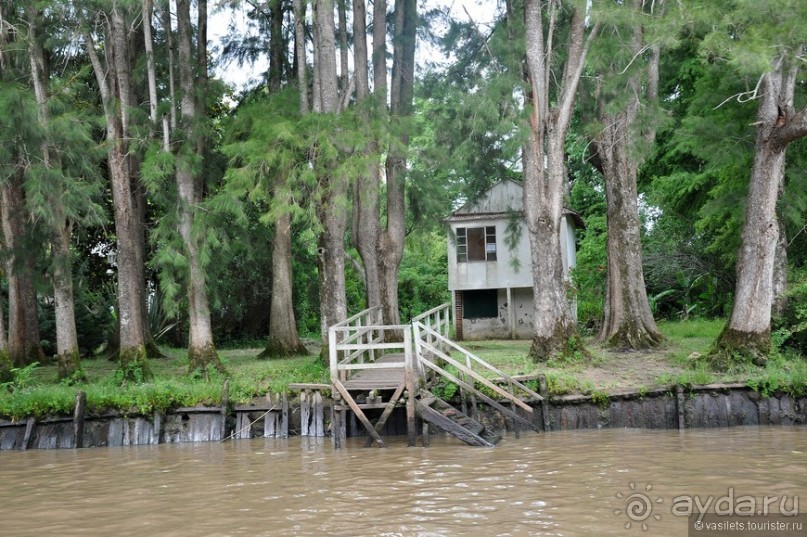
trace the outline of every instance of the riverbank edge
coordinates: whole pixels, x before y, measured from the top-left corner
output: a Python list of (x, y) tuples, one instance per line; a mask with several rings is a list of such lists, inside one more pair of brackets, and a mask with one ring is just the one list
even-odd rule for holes
[[(77, 395), (76, 411), (73, 416), (59, 416), (41, 420), (30, 418), (24, 421), (0, 421), (0, 450), (49, 449), (88, 447), (110, 447), (216, 441), (262, 437), (311, 436), (329, 436), (331, 399), (322, 396), (324, 388), (304, 391), (290, 400), (286, 394), (267, 397), (264, 403), (251, 405), (178, 408), (171, 411), (143, 416), (113, 412), (91, 415), (82, 412), (81, 394)], [(734, 384), (714, 384), (686, 387), (675, 385), (650, 389), (627, 390), (608, 394), (549, 396), (545, 402), (527, 401), (534, 410), (530, 417), (541, 431), (613, 428), (666, 429), (688, 429), (759, 425), (807, 425), (807, 396), (794, 397), (786, 393), (762, 394), (740, 383)], [(512, 431), (512, 424), (492, 408), (479, 404), (479, 420), (495, 429)], [(398, 423), (392, 418), (382, 434), (403, 434)], [(346, 436), (362, 436), (363, 430), (348, 419)]]

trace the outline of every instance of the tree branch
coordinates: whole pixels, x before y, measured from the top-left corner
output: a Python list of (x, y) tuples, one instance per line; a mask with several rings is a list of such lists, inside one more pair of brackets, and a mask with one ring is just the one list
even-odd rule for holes
[(807, 107), (796, 113), (793, 118), (788, 118), (782, 126), (773, 130), (770, 137), (770, 141), (775, 147), (784, 148), (790, 143), (800, 138), (807, 136)]

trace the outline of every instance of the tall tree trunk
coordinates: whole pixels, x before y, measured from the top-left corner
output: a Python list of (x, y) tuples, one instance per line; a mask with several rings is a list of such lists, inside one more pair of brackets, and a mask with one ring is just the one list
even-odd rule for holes
[[(8, 308), (9, 312), (7, 354), (0, 354), (0, 376), (9, 376), (10, 365), (24, 366), (34, 362), (43, 362), (45, 357), (40, 345), (36, 295), (33, 283), (34, 264), (25, 246), (27, 231), (30, 226), (26, 225), (27, 213), (25, 209), (22, 171), (26, 165), (22, 157), (17, 155), (18, 162), (15, 170), (0, 186), (0, 218), (2, 222), (5, 256), (5, 271), (8, 283)], [(3, 2), (0, 6), (0, 79), (9, 80), (19, 77), (22, 69), (15, 65), (14, 47), (8, 47), (17, 39), (18, 35), (14, 25), (9, 23), (10, 5)]]
[[(635, 70), (626, 81), (628, 101), (621, 111), (609, 112), (613, 105), (603, 98), (599, 104), (602, 129), (594, 140), (605, 181), (607, 208), (607, 266), (604, 317), (598, 340), (610, 346), (622, 349), (638, 349), (653, 348), (662, 342), (663, 338), (654, 321), (647, 296), (643, 272), (637, 185), (639, 161), (633, 143), (640, 133), (637, 123), (641, 105), (642, 70)], [(647, 64), (647, 102), (652, 106), (657, 98), (659, 49), (654, 47)], [(635, 23), (630, 49), (631, 57), (636, 58), (641, 55), (643, 30), (639, 23)], [(655, 128), (645, 127), (645, 142), (652, 143), (655, 138)], [(641, 14), (642, 0), (634, 0), (634, 10)], [(611, 72), (609, 76), (619, 77), (619, 73)]]
[(737, 265), (737, 278), (734, 303), (729, 322), (717, 340), (710, 356), (718, 366), (726, 365), (737, 355), (745, 356), (758, 364), (764, 364), (771, 350), (771, 313), (774, 296), (774, 277), (776, 250), (779, 244), (779, 226), (776, 210), (784, 179), (786, 149), (791, 142), (807, 135), (807, 107), (797, 112), (794, 107), (794, 93), (800, 59), (777, 57), (770, 72), (763, 76), (760, 91), (754, 159), (750, 178), (741, 245)]
[(281, 357), (308, 354), (307, 350), (299, 337), (293, 306), (292, 240), (292, 226), (291, 217), (289, 212), (285, 212), (276, 219), (274, 223), (275, 233), (272, 249), (272, 292), (270, 310), (269, 335), (268, 346), (257, 358), (274, 357)]
[[(163, 29), (166, 35), (166, 52), (168, 63), (168, 70), (167, 74), (168, 82), (170, 109), (170, 131), (175, 131), (177, 127), (175, 78), (174, 57), (174, 38), (171, 23), (170, 0), (162, 0), (161, 9)], [(166, 135), (166, 145), (168, 142)]]
[[(154, 0), (143, 0), (142, 5), (143, 33), (143, 48), (146, 55), (146, 60), (149, 113), (149, 139), (158, 136), (160, 126), (157, 118), (158, 98), (156, 79), (156, 66), (153, 47), (153, 22)], [(146, 219), (147, 215), (147, 190), (140, 178), (140, 155), (132, 155), (132, 169), (131, 173), (133, 180), (132, 188), (137, 216), (139, 220), (141, 241), (140, 248), (143, 253), (143, 260), (147, 257)], [(146, 348), (147, 356), (151, 358), (160, 358), (165, 357), (157, 345), (152, 333), (150, 323), (148, 295), (144, 293), (142, 298), (143, 302), (142, 309), (144, 316), (143, 324), (146, 328)], [(163, 121), (163, 150), (170, 151), (170, 133), (167, 129), (169, 121), (164, 116)], [(144, 264), (141, 271), (140, 279), (146, 282), (146, 272)], [(132, 56), (135, 57), (137, 51), (132, 50)], [(138, 97), (137, 101), (143, 100)]]
[[(9, 358), (8, 340), (6, 336), (2, 300), (0, 300), (0, 382), (6, 382), (12, 379), (13, 360)], [(8, 34), (11, 29), (6, 23), (8, 5), (4, 3), (0, 3), (0, 78), (5, 78), (8, 67), (4, 52), (5, 46), (8, 41)], [(5, 223), (6, 219), (5, 214), (3, 189), (0, 187), (0, 225), (5, 231)], [(8, 265), (6, 263), (6, 274)], [(3, 243), (3, 247), (7, 246)]]
[[(65, 212), (60, 192), (50, 192), (48, 200), (51, 210), (50, 228), (49, 232), (52, 255), (56, 342), (59, 378), (70, 378), (81, 374), (75, 314), (70, 243), (71, 227), (65, 216)], [(47, 71), (44, 52), (38, 36), (39, 26), (39, 17), (35, 7), (29, 7), (28, 27), (29, 55), (32, 82), (37, 103), (40, 124), (46, 129), (50, 120), (48, 106), (47, 83)], [(48, 140), (42, 143), (43, 164), (48, 168), (58, 167), (52, 156)]]
[(270, 0), (269, 4), (270, 14), (270, 51), (269, 87), (271, 91), (276, 92), (280, 90), (283, 77), (283, 72), (284, 42), (282, 33), (283, 23), (283, 17), (282, 0)]
[(119, 5), (115, 4), (106, 16), (106, 36), (104, 50), (105, 63), (101, 61), (90, 33), (85, 34), (85, 43), (99, 87), (105, 114), (109, 173), (111, 182), (117, 247), (117, 285), (120, 369), (124, 380), (143, 380), (151, 376), (146, 353), (147, 335), (144, 306), (145, 283), (143, 277), (142, 227), (133, 190), (132, 169), (129, 139), (129, 109), (133, 106), (130, 56), (128, 46), (128, 26)]
[(607, 266), (604, 320), (598, 339), (607, 345), (621, 349), (639, 349), (655, 347), (664, 340), (657, 328), (649, 306), (643, 274), (637, 187), (637, 164), (630, 154), (629, 135), (635, 116), (635, 111), (623, 111), (613, 114), (604, 114), (600, 117), (604, 127), (597, 137), (596, 144), (604, 175), (607, 205)]
[[(373, 162), (368, 165), (366, 172), (360, 175), (354, 184), (352, 241), (359, 253), (364, 267), (365, 296), (367, 308), (381, 305), (381, 293), (379, 275), (378, 245), (380, 232), (379, 197), (380, 175), (380, 162)], [(354, 65), (356, 84), (356, 99), (359, 106), (365, 105), (370, 94), (365, 0), (353, 0)], [(373, 142), (366, 148), (366, 154), (371, 155), (376, 154), (378, 146), (377, 142)], [(374, 43), (374, 48), (380, 43)]]
[(338, 29), (340, 56), (340, 68), (339, 75), (341, 94), (340, 102), (347, 102), (347, 95), (349, 91), (349, 52), (348, 43), (347, 20), (346, 12), (347, 8), (347, 0), (337, 0)]
[(301, 0), (293, 0), (293, 5), (295, 24), (295, 54), (297, 69), (297, 80), (300, 97), (300, 110), (301, 114), (306, 114), (309, 110), (309, 103), (307, 73), (306, 46), (306, 34), (305, 30), (306, 22), (306, 4)]
[(8, 357), (15, 366), (22, 367), (35, 362), (44, 362), (45, 356), (40, 345), (40, 337), (37, 310), (37, 303), (33, 280), (33, 263), (25, 253), (23, 245), (26, 230), (24, 200), (22, 185), (22, 179), (17, 173), (0, 188), (2, 199), (2, 224), (7, 254), (6, 261), (6, 274), (8, 282), (8, 299), (9, 317), (8, 340)]
[[(393, 141), (389, 149), (386, 164), (387, 196), (387, 224), (379, 242), (380, 276), (383, 323), (393, 325), (400, 324), (400, 318), (398, 294), (398, 274), (403, 254), (405, 235), (405, 193), (406, 165), (409, 142), (409, 132), (405, 126), (397, 139)], [(390, 115), (393, 122), (398, 118), (410, 118), (413, 112), (414, 67), (417, 21), (416, 0), (396, 0), (394, 16), (394, 44), (392, 78), (390, 97)]]
[[(257, 358), (280, 357), (307, 354), (307, 350), (299, 337), (293, 305), (292, 238), (292, 216), (286, 211), (281, 210), (274, 223), (275, 236), (272, 245), (272, 284), (269, 329), (269, 339), (266, 349), (259, 354)], [(282, 36), (282, 12), (280, 0), (273, 0), (270, 12), (271, 23), (270, 48), (270, 74), (269, 81), (270, 91), (280, 92), (282, 79), (282, 64), (285, 45)], [(295, 0), (295, 23), (295, 50), (298, 57), (298, 81), (300, 88), (300, 107), (301, 115), (307, 113), (308, 108), (305, 70), (306, 66), (304, 42), (304, 13), (301, 0)], [(273, 203), (288, 207), (288, 198), (283, 187), (286, 179), (283, 174), (277, 173)]]
[(144, 43), (146, 55), (147, 73), (149, 96), (149, 116), (151, 123), (152, 135), (157, 128), (157, 108), (158, 102), (156, 76), (156, 69), (153, 45), (152, 27), (153, 7), (153, 0), (143, 0), (142, 5), (143, 28), (144, 36)]
[[(205, 154), (199, 151), (201, 133), (200, 124), (204, 113), (199, 111), (194, 76), (194, 65), (190, 11), (190, 0), (177, 0), (179, 78), (181, 94), (181, 124), (186, 142), (178, 155), (176, 178), (178, 194), (179, 228), (188, 262), (188, 287), (189, 343), (188, 347), (189, 373), (198, 370), (207, 375), (210, 366), (220, 372), (225, 370), (214, 347), (210, 310), (206, 286), (206, 276), (201, 257), (201, 235), (196, 229), (196, 210), (202, 200), (203, 181), (199, 164), (193, 164), (192, 153)], [(206, 50), (200, 46), (199, 68), (206, 69)]]
[[(75, 316), (75, 305), (73, 289), (73, 279), (70, 260), (70, 227), (66, 224), (57, 229), (53, 230), (54, 237), (50, 240), (55, 264), (53, 276), (57, 352), (58, 372), (59, 378), (71, 378), (82, 377)], [(64, 215), (59, 216), (54, 207), (54, 216), (64, 220)]]
[(319, 34), (320, 30), (319, 15), (319, 1), (312, 1), (312, 16), (313, 20), (312, 31), (313, 44), (312, 49), (312, 85), (311, 110), (316, 113), (323, 112), (322, 103), (322, 91), (320, 85), (321, 78), (320, 67), (320, 39)]
[(11, 372), (13, 368), (13, 361), (9, 358), (7, 340), (5, 330), (5, 325), (2, 301), (0, 301), (0, 382), (7, 382), (12, 380), (13, 376)]
[[(787, 247), (787, 238), (785, 225), (781, 214), (777, 214), (777, 220), (779, 231), (778, 242), (776, 248), (775, 255), (773, 279), (773, 300), (771, 313), (772, 317), (778, 317), (784, 315), (788, 304), (787, 289), (787, 266), (788, 262)], [(778, 197), (780, 200), (784, 190), (784, 178), (780, 183), (780, 187)]]
[(564, 161), (564, 145), (571, 119), (575, 97), (589, 45), (599, 28), (596, 23), (586, 32), (585, 14), (574, 8), (571, 16), (563, 75), (559, 80), (559, 94), (553, 99), (557, 104), (550, 105), (551, 60), (553, 56), (552, 43), (560, 2), (550, 4), (546, 19), (550, 23), (545, 41), (543, 25), (545, 18), (540, 0), (525, 0), (525, 36), (528, 74), (530, 85), (530, 123), (529, 136), (523, 151), (524, 161), (524, 198), (525, 216), (531, 249), (533, 284), (533, 322), (534, 332), (530, 355), (535, 360), (545, 360), (555, 354), (568, 351), (571, 337), (577, 332), (566, 291), (560, 244), (560, 227), (567, 176)]
[[(330, 175), (329, 171), (320, 167), (318, 171), (322, 185), (317, 205), (317, 216), (323, 227), (318, 240), (318, 261), (320, 289), (321, 335), (326, 344), (329, 327), (347, 318), (345, 278), (345, 249), (344, 242), (348, 217), (344, 202), (347, 194), (346, 179)], [(319, 104), (322, 113), (336, 113), (339, 108), (339, 101), (333, 0), (316, 0), (315, 5), (315, 15), (316, 39), (315, 54), (317, 65), (315, 70), (318, 74)]]
[(386, 20), (387, 10), (387, 0), (374, 0), (373, 5), (373, 51), (372, 55), (373, 73), (373, 92), (379, 106), (386, 106), (387, 98), (387, 60), (386, 56), (387, 52), (386, 44), (387, 28)]

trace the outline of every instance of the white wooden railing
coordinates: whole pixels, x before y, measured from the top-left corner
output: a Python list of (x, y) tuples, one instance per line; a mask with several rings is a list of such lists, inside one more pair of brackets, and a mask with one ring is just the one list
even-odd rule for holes
[[(420, 331), (420, 336), (428, 344), (436, 347), (445, 353), (450, 351), (445, 341), (449, 340), (451, 325), (451, 303), (444, 303), (417, 316), (412, 319), (413, 326), (420, 324), (429, 330)], [(430, 360), (436, 357), (430, 356)]]
[[(452, 381), (453, 375), (447, 372), (442, 366), (429, 359), (429, 356), (435, 356), (447, 364), (454, 366), (460, 374), (463, 382), (472, 386), (476, 383), (482, 384), (505, 399), (531, 413), (533, 409), (523, 402), (522, 397), (538, 401), (542, 400), (541, 396), (533, 390), (504, 373), (500, 370), (436, 331), (418, 322), (413, 323), (416, 353), (426, 368), (433, 370)], [(506, 384), (506, 388), (499, 387), (480, 373), (486, 371), (495, 375)], [(446, 347), (462, 355), (462, 361), (453, 358), (439, 347)], [(439, 340), (441, 345), (434, 345), (430, 340)]]
[[(403, 367), (415, 368), (411, 331), (411, 325), (381, 325), (381, 307), (374, 307), (365, 310), (329, 328), (329, 357), (331, 377), (343, 381), (349, 380), (352, 373), (356, 371), (375, 369), (399, 369)], [(384, 353), (399, 353), (403, 355), (400, 361), (375, 362)], [(385, 333), (403, 333), (403, 341), (385, 341)]]

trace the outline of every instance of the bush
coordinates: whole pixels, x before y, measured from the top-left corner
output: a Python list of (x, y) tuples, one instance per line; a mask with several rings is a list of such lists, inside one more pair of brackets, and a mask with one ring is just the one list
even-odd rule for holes
[(803, 356), (807, 356), (807, 269), (803, 268), (791, 274), (791, 279), (787, 293), (787, 303), (785, 310), (781, 316), (773, 320), (773, 331), (772, 336), (774, 344), (779, 348), (790, 348)]

